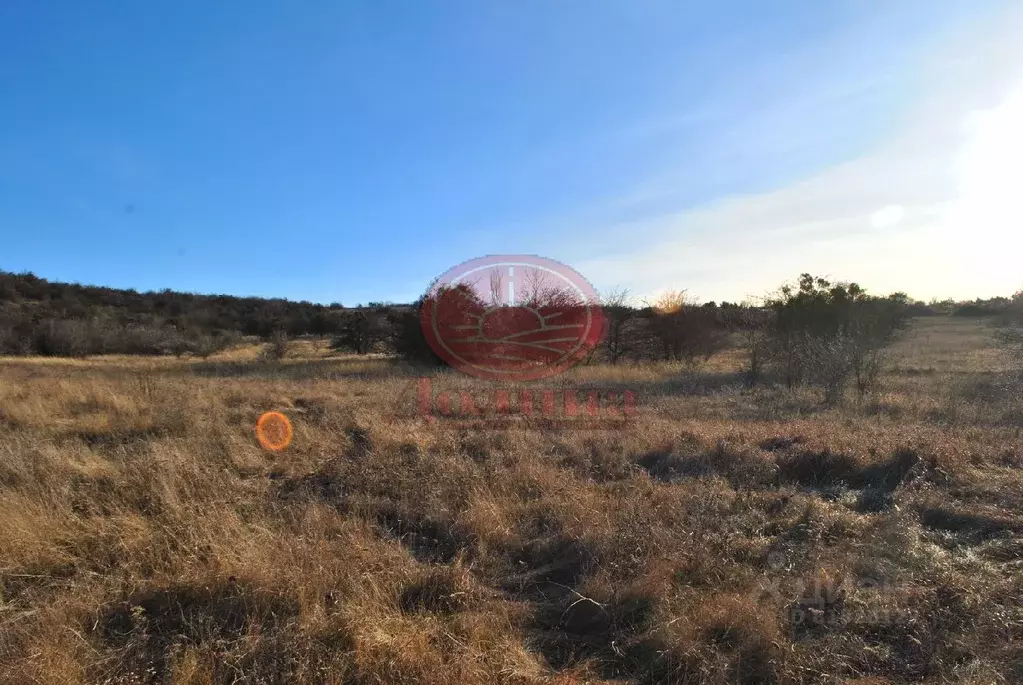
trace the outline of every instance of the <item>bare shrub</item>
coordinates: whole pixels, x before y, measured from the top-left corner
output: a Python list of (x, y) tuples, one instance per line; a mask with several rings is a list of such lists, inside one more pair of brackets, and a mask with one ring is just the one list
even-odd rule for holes
[(122, 327), (107, 324), (102, 327), (102, 335), (105, 339), (103, 347), (106, 352), (113, 353), (137, 355), (156, 355), (172, 353), (185, 339), (181, 332), (171, 327), (162, 328), (151, 326), (138, 325)]
[(207, 359), (214, 354), (226, 350), (236, 343), (236, 336), (229, 333), (223, 333), (216, 334), (202, 334), (198, 335), (192, 340), (188, 342), (187, 349), (193, 354), (203, 359)]
[(289, 339), (287, 334), (283, 329), (277, 328), (272, 332), (266, 349), (264, 353), (266, 359), (270, 360), (281, 361), (286, 358), (289, 351)]
[(607, 361), (612, 365), (616, 364), (622, 359), (636, 351), (637, 346), (636, 325), (637, 311), (631, 303), (631, 298), (628, 289), (616, 288), (605, 293), (601, 298), (601, 306), (607, 325), (606, 336), (604, 340), (604, 347)]
[(351, 310), (342, 313), (338, 325), (339, 329), (338, 333), (331, 342), (331, 349), (349, 351), (359, 354), (366, 354), (370, 352), (381, 342), (387, 338), (388, 330), (386, 314), (377, 311)]
[[(434, 352), (422, 330), (421, 316), (424, 308), (435, 306), (438, 297), (444, 296), (444, 292), (434, 293), (432, 287), (409, 308), (394, 309), (388, 316), (388, 324), (390, 331), (390, 346), (402, 360), (413, 364), (436, 367), (446, 363)], [(463, 290), (466, 295), (470, 294)]]
[(823, 390), (826, 404), (833, 405), (839, 402), (849, 379), (853, 373), (854, 363), (853, 342), (848, 338), (843, 336), (829, 337), (808, 337), (803, 340), (798, 352), (801, 357), (809, 381)]
[(995, 335), (1000, 345), (1011, 354), (1018, 367), (1023, 371), (1023, 291), (1019, 291), (1012, 298), (1004, 313), (996, 323), (999, 327)]
[(725, 347), (726, 332), (714, 309), (687, 304), (685, 291), (672, 291), (665, 292), (652, 306), (649, 321), (649, 329), (666, 360), (683, 362), (689, 369), (694, 369)]
[(852, 362), (856, 389), (861, 396), (877, 387), (886, 358), (885, 349), (854, 343)]
[(747, 351), (747, 362), (743, 370), (744, 384), (750, 388), (755, 386), (760, 380), (766, 366), (770, 360), (771, 348), (771, 312), (755, 307), (745, 307), (733, 315), (730, 323), (733, 328), (738, 330)]

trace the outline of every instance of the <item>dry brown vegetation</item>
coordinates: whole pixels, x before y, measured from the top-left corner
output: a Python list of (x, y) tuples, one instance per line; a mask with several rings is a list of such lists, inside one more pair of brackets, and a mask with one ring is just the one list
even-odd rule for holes
[[(918, 321), (893, 348), (879, 391), (830, 408), (811, 390), (743, 389), (740, 349), (719, 356), (696, 374), (665, 364), (582, 367), (557, 380), (562, 387), (634, 389), (640, 413), (626, 428), (580, 430), (514, 426), (455, 429), (415, 417), (408, 370), (385, 358), (331, 356), (325, 345), (295, 342), (284, 361), (265, 361), (255, 347), (200, 360), (106, 358), (0, 360), (0, 683), (445, 683), (998, 683), (1023, 682), (1023, 405), (1009, 363), (981, 323), (937, 318)], [(283, 453), (261, 451), (252, 431), (256, 418), (267, 409), (284, 411), (294, 423), (294, 443)], [(431, 370), (438, 384), (470, 388), (484, 384)]]

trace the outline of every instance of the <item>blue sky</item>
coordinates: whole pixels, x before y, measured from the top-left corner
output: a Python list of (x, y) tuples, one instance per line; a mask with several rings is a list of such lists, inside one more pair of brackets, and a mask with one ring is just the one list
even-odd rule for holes
[(75, 2), (0, 4), (0, 268), (57, 279), (124, 287), (274, 296), (342, 303), (412, 299), (435, 276), (459, 261), (490, 253), (533, 253), (569, 262), (601, 288), (624, 285), (640, 296), (680, 287), (704, 299), (737, 299), (761, 293), (806, 270), (859, 280), (873, 290), (906, 290), (920, 298), (990, 296), (1023, 286), (1018, 260), (1005, 257), (1020, 245), (1014, 185), (991, 189), (1023, 169), (1006, 154), (1019, 144), (1020, 6), (1008, 0), (919, 0), (533, 1), (201, 2)]

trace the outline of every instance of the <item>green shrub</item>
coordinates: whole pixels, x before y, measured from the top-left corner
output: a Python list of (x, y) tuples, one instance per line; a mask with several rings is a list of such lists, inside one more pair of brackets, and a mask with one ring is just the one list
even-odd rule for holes
[(849, 379), (855, 377), (857, 390), (863, 394), (876, 385), (883, 359), (883, 351), (908, 321), (908, 298), (900, 292), (885, 298), (868, 295), (857, 283), (834, 283), (803, 273), (796, 288), (785, 285), (777, 296), (768, 300), (767, 305), (772, 314), (769, 330), (771, 363), (776, 367), (789, 388), (808, 382), (822, 389), (829, 404), (838, 401)]

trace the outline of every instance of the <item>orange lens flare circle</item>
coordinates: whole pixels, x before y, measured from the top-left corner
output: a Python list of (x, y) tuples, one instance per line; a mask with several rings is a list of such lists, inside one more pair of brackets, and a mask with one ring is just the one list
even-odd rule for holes
[(263, 448), (272, 451), (280, 451), (286, 448), (291, 443), (293, 436), (293, 430), (290, 420), (282, 413), (275, 411), (269, 411), (261, 415), (257, 421), (255, 430), (257, 439)]

